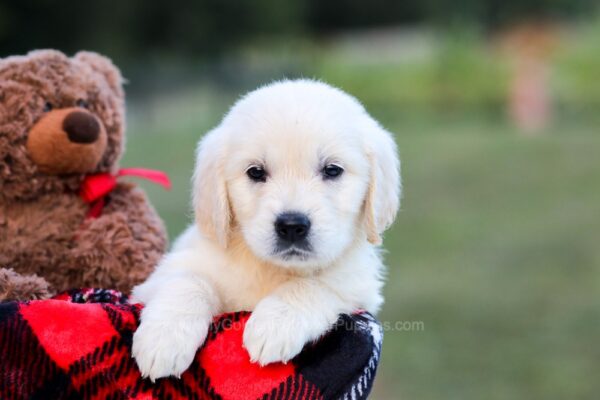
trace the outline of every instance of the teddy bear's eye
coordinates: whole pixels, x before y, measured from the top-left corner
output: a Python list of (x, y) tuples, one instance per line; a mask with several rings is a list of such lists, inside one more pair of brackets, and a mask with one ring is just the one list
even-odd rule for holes
[(76, 102), (76, 106), (82, 108), (88, 109), (89, 107), (89, 105), (87, 101), (83, 99), (78, 99)]
[(43, 109), (44, 112), (48, 112), (52, 110), (54, 108), (52, 103), (48, 102), (46, 102)]

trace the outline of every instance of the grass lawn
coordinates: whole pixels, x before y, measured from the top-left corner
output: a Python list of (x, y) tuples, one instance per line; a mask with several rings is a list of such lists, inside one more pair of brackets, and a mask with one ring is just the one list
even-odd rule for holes
[[(594, 124), (562, 123), (536, 137), (522, 137), (506, 124), (466, 117), (438, 121), (432, 115), (413, 118), (392, 117), (373, 108), (372, 113), (397, 135), (403, 163), (404, 199), (398, 221), (385, 237), (389, 274), (385, 291), (386, 303), (379, 318), (393, 325), (395, 321), (422, 321), (422, 330), (389, 329), (385, 333), (383, 355), (373, 399), (596, 399), (600, 390), (597, 374), (600, 369), (600, 165), (600, 137)], [(183, 94), (132, 108), (127, 152), (122, 165), (164, 169), (169, 173), (175, 186), (170, 193), (141, 182), (168, 227), (171, 238), (175, 237), (189, 220), (189, 193), (195, 143), (208, 128), (216, 124), (235, 96), (200, 90), (190, 95)]]

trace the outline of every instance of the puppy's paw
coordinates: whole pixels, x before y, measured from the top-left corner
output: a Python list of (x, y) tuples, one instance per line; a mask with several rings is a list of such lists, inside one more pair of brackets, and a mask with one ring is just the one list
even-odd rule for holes
[(178, 321), (167, 318), (160, 321), (153, 320), (147, 321), (143, 320), (133, 336), (132, 355), (135, 359), (142, 376), (151, 379), (154, 383), (155, 379), (171, 376), (179, 377), (191, 364), (199, 347), (201, 346), (205, 339), (211, 322), (211, 318), (203, 318), (192, 321)]
[(328, 330), (330, 326), (322, 317), (304, 315), (283, 302), (274, 298), (266, 298), (258, 304), (247, 322), (244, 330), (243, 339), (244, 346), (248, 352), (252, 361), (264, 365), (276, 362), (287, 362), (300, 353), (305, 344), (317, 338)]

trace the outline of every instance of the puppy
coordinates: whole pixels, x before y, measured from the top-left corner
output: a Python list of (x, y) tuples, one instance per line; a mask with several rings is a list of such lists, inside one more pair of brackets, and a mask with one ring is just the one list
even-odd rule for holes
[(213, 317), (221, 313), (243, 310), (253, 310), (243, 333), (243, 344), (253, 361), (263, 365), (275, 362), (286, 362), (296, 356), (308, 342), (314, 341), (329, 330), (341, 314), (361, 309), (376, 313), (382, 304), (382, 263), (378, 248), (381, 233), (393, 222), (399, 205), (400, 189), (399, 161), (393, 139), (365, 110), (355, 98), (326, 84), (309, 80), (280, 81), (255, 90), (238, 101), (218, 126), (208, 133), (199, 143), (193, 182), (193, 204), (196, 222), (184, 232), (147, 281), (133, 289), (133, 299), (144, 304), (140, 325), (133, 338), (133, 354), (144, 377), (155, 379), (172, 375), (178, 376), (187, 369), (205, 338)]

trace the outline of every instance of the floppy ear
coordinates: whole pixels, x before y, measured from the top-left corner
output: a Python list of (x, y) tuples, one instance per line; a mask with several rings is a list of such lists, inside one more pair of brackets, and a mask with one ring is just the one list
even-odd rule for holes
[(230, 227), (231, 211), (223, 172), (225, 153), (220, 136), (220, 129), (216, 128), (205, 136), (198, 145), (196, 156), (196, 165), (193, 180), (193, 205), (196, 223), (207, 237), (217, 242), (223, 247), (227, 248)]
[(381, 235), (393, 222), (397, 213), (400, 202), (401, 187), (400, 172), (400, 164), (396, 145), (390, 133), (385, 130), (375, 121), (370, 118), (364, 126), (367, 150), (370, 166), (370, 179), (367, 194), (364, 205), (364, 223), (368, 241), (376, 245), (381, 244)]

